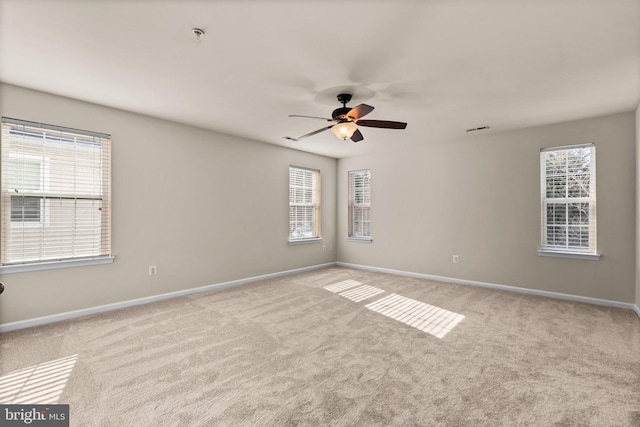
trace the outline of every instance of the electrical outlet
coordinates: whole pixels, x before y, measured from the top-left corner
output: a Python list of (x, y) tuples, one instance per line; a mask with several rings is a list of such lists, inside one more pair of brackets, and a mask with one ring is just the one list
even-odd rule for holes
[(327, 249), (326, 245), (322, 245), (322, 251), (325, 252), (327, 251)]
[(148, 272), (149, 276), (153, 276), (157, 275), (157, 266), (155, 265), (150, 265), (148, 268)]
[(459, 263), (460, 261), (459, 255), (453, 255), (452, 259), (453, 263)]

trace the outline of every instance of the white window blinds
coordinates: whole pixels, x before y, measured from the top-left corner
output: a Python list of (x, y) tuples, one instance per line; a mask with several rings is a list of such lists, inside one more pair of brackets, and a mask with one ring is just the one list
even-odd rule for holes
[(371, 231), (370, 226), (371, 194), (371, 175), (369, 170), (361, 170), (357, 171), (348, 171), (349, 199), (348, 207), (349, 213), (349, 229), (348, 236), (352, 238), (357, 238), (370, 239), (371, 235)]
[(110, 136), (102, 134), (6, 118), (2, 118), (0, 222), (0, 264), (5, 265), (110, 256)]
[(289, 171), (289, 240), (291, 241), (320, 238), (320, 171), (312, 169), (290, 166)]
[(542, 249), (559, 252), (578, 252), (596, 254), (596, 186), (595, 163), (595, 146), (591, 144), (544, 149), (541, 154), (542, 240)]

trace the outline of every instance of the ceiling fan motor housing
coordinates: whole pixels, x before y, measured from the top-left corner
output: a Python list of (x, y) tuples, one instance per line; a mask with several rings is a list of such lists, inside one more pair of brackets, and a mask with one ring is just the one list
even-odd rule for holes
[(351, 110), (351, 108), (347, 107), (340, 107), (342, 108), (335, 109), (332, 114), (332, 118), (337, 121), (344, 121), (349, 120), (348, 116), (347, 115)]
[(337, 96), (338, 101), (343, 104), (343, 107), (337, 109), (333, 111), (332, 116), (333, 119), (340, 122), (345, 121), (351, 121), (353, 118), (350, 119), (347, 115), (351, 109), (345, 105), (352, 99), (352, 95), (343, 93), (338, 95)]

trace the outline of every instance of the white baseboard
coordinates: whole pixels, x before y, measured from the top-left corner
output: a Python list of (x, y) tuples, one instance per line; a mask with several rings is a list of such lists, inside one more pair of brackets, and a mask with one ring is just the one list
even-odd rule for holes
[(608, 300), (586, 297), (575, 295), (546, 291), (482, 282), (418, 273), (409, 272), (390, 269), (339, 262), (335, 264), (340, 266), (406, 276), (466, 285), (507, 291), (534, 295), (586, 303), (632, 310), (640, 317), (640, 309), (635, 304)]
[(154, 302), (177, 297), (235, 286), (278, 277), (335, 266), (340, 266), (412, 277), (428, 279), (452, 283), (488, 288), (555, 298), (632, 310), (640, 317), (640, 308), (634, 304), (545, 291), (461, 279), (375, 267), (339, 262), (334, 262), (306, 267), (231, 281), (195, 288), (167, 293), (131, 300), (72, 311), (15, 322), (0, 324), (0, 333), (86, 316), (90, 315)]
[(273, 278), (329, 267), (337, 265), (334, 263), (328, 263), (274, 273), (236, 280), (195, 288), (178, 291), (109, 304), (72, 311), (20, 321), (2, 324), (0, 324), (0, 333), (51, 323), (119, 309), (150, 303), (177, 297), (235, 286)]

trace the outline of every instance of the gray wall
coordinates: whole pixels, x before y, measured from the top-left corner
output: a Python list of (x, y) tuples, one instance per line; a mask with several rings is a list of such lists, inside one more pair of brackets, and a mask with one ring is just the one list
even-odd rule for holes
[[(326, 246), (335, 243), (336, 160), (293, 150), (250, 141), (191, 127), (7, 85), (1, 85), (0, 114), (9, 117), (112, 134), (112, 251), (116, 258), (114, 264), (0, 275), (0, 280), (8, 287), (0, 299), (0, 324), (7, 323), (234, 280), (336, 261), (335, 251), (322, 252), (322, 243), (288, 245), (288, 168), (290, 164), (320, 169), (322, 176), (322, 232)], [(148, 267), (152, 264), (158, 267), (158, 276), (148, 277)]]
[[(470, 135), (447, 141), (415, 141), (409, 150), (392, 145), (386, 152), (338, 160), (256, 142), (17, 87), (1, 85), (0, 115), (113, 134), (113, 264), (14, 274), (0, 275), (7, 288), (0, 301), (0, 324), (24, 320), (175, 291), (337, 261), (349, 263), (640, 304), (640, 264), (636, 265), (636, 226), (640, 227), (640, 201), (636, 221), (636, 178), (636, 167), (640, 168), (640, 108), (635, 112), (510, 132)], [(539, 148), (595, 141), (597, 149), (598, 251), (603, 255), (599, 261), (538, 257), (540, 237)], [(287, 183), (289, 163), (322, 170), (322, 242), (338, 250), (322, 252), (322, 244), (287, 245)], [(372, 171), (373, 243), (347, 242), (347, 171), (366, 168)], [(158, 276), (148, 277), (147, 266), (158, 265)], [(461, 256), (459, 265), (450, 261), (453, 254)]]
[[(636, 214), (636, 254), (640, 254), (640, 106), (637, 107), (635, 117), (636, 139)], [(640, 308), (640, 262), (636, 255), (636, 285), (635, 302), (636, 306)]]
[[(342, 159), (338, 163), (338, 259), (343, 262), (453, 278), (534, 289), (630, 303), (636, 302), (635, 263), (635, 167), (635, 113), (621, 114), (511, 132), (463, 135), (458, 139), (446, 141), (417, 140), (411, 149), (403, 150), (390, 141), (390, 151), (366, 156)], [(596, 143), (597, 197), (597, 232), (600, 261), (542, 257), (536, 255), (540, 245), (540, 182), (539, 153), (541, 148), (574, 144), (586, 142)], [(372, 169), (372, 243), (347, 242), (347, 171), (365, 168)], [(452, 254), (460, 255), (460, 264), (452, 264)]]

